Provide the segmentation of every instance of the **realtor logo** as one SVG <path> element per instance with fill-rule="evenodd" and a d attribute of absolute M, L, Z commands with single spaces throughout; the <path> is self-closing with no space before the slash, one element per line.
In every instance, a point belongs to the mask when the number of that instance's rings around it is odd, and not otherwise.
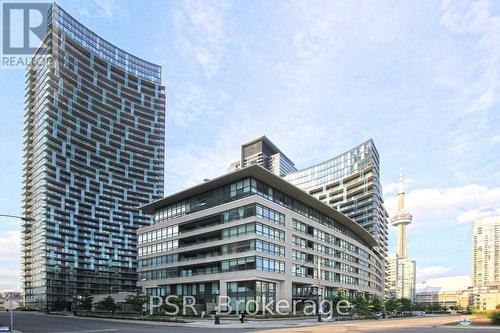
<path fill-rule="evenodd" d="M 33 55 L 41 44 L 47 32 L 48 13 L 52 3 L 26 3 L 8 2 L 2 4 L 2 49 L 3 55 Z"/>

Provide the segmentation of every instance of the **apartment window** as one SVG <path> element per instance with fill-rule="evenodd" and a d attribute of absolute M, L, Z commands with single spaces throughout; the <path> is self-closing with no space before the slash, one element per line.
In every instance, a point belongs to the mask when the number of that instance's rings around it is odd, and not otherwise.
<path fill-rule="evenodd" d="M 178 225 L 174 225 L 172 226 L 166 227 L 141 234 L 138 235 L 138 244 L 141 244 L 149 242 L 172 237 L 178 235 Z"/>

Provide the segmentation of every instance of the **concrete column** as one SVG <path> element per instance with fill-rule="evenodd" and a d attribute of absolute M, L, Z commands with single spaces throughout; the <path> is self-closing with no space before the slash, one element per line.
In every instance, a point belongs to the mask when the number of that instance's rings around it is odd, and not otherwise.
<path fill-rule="evenodd" d="M 284 306 L 281 306 L 280 309 L 283 312 L 292 311 L 293 304 L 292 303 L 292 282 L 290 279 L 286 279 L 283 281 L 277 282 L 276 285 L 276 302 L 277 302 L 281 300 L 286 300 L 288 304 L 288 308 Z M 284 305 L 285 303 L 284 302 L 280 305 Z"/>
<path fill-rule="evenodd" d="M 225 297 L 228 296 L 227 289 L 227 284 L 228 280 L 219 280 L 219 297 L 221 296 Z M 220 311 L 218 312 L 223 312 L 227 311 L 227 306 L 222 306 L 221 309 L 217 309 Z M 226 302 L 223 298 L 222 302 L 217 302 L 220 303 L 226 303 Z"/>

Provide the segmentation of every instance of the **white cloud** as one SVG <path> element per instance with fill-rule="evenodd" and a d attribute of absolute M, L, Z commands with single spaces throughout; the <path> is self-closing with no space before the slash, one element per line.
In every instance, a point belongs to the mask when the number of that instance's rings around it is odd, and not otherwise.
<path fill-rule="evenodd" d="M 0 242 L 0 263 L 2 263 L 0 270 L 0 291 L 6 291 L 19 290 L 20 286 L 20 273 L 19 269 L 20 247 L 20 232 L 17 230 L 9 230 L 4 233 L 4 236 Z M 8 268 L 13 267 L 15 268 Z"/>
<path fill-rule="evenodd" d="M 492 109 L 495 104 L 500 87 L 500 59 L 497 54 L 500 54 L 500 16 L 493 15 L 490 9 L 492 5 L 490 1 L 465 1 L 443 0 L 442 5 L 443 14 L 440 21 L 441 25 L 453 32 L 459 34 L 467 34 L 471 37 L 478 37 L 477 46 L 482 51 L 477 53 L 478 56 L 475 63 L 470 64 L 471 68 L 478 67 L 481 77 L 477 82 L 471 82 L 469 89 L 476 93 L 475 99 L 471 104 L 469 111 L 472 112 Z"/>
<path fill-rule="evenodd" d="M 497 136 L 493 136 L 491 139 L 491 143 L 494 144 L 499 144 L 500 142 L 500 135 L 495 135 Z"/>
<path fill-rule="evenodd" d="M 118 16 L 126 16 L 127 12 L 125 8 L 119 2 L 115 0 L 93 0 L 93 6 L 91 6 L 87 3 L 82 3 L 77 10 L 80 16 L 85 17 L 93 16 L 98 15 L 98 16 L 107 20 L 112 20 Z"/>
<path fill-rule="evenodd" d="M 224 51 L 224 47 L 228 42 L 229 39 L 225 32 L 229 30 L 226 25 L 225 14 L 227 10 L 227 6 L 226 2 L 211 2 L 196 0 L 187 0 L 182 2 L 182 8 L 174 13 L 174 22 L 177 35 L 176 38 L 177 46 L 185 55 L 194 57 L 198 62 L 207 78 L 211 78 L 217 74 L 220 68 L 220 64 Z"/>
<path fill-rule="evenodd" d="M 394 182 L 386 184 L 382 186 L 383 190 L 383 195 L 386 196 L 392 193 L 397 193 L 399 188 L 399 180 L 398 182 Z M 408 184 L 409 184 L 413 182 L 413 179 L 408 178 L 407 180 L 405 177 L 404 184 L 405 191 L 407 190 Z"/>
<path fill-rule="evenodd" d="M 113 18 L 117 13 L 121 15 L 123 15 L 125 12 L 124 8 L 115 0 L 94 0 L 94 2 L 98 9 L 97 12 L 101 17 L 108 19 L 113 19 Z"/>
<path fill-rule="evenodd" d="M 215 91 L 208 89 L 203 86 L 191 81 L 181 83 L 177 88 L 175 93 L 171 93 L 178 95 L 178 102 L 169 109 L 169 113 L 178 125 L 185 126 L 195 121 L 208 117 L 212 117 L 220 114 L 213 105 L 219 105 L 224 102 L 229 98 L 226 93 Z"/>
<path fill-rule="evenodd" d="M 486 213 L 500 212 L 500 187 L 489 188 L 489 187 L 476 184 L 471 184 L 460 187 L 453 187 L 441 189 L 437 188 L 432 188 L 416 189 L 406 193 L 405 200 L 405 208 L 414 216 L 413 223 L 413 227 L 428 223 L 436 223 L 457 222 L 461 223 L 472 220 L 475 212 L 480 216 Z M 392 196 L 385 200 L 386 206 L 390 215 L 394 214 L 397 208 L 397 196 Z"/>
<path fill-rule="evenodd" d="M 20 277 L 19 272 L 15 272 L 11 270 L 5 269 L 1 268 L 3 269 L 0 269 L 0 292 L 9 291 L 19 291 L 20 289 Z"/>
<path fill-rule="evenodd" d="M 391 183 L 383 185 L 383 195 L 386 196 L 390 194 L 398 192 L 399 182 L 394 182 L 392 183 Z"/>
<path fill-rule="evenodd" d="M 500 215 L 500 208 L 498 208 L 494 210 L 483 210 L 473 209 L 468 211 L 461 214 L 457 217 L 457 221 L 460 223 L 466 223 L 474 221 L 476 219 L 490 216 L 499 215 Z"/>
<path fill-rule="evenodd" d="M 0 261 L 5 261 L 3 260 L 11 259 L 13 255 L 18 256 L 20 255 L 20 232 L 17 230 L 11 230 L 7 231 L 0 242 Z"/>
<path fill-rule="evenodd" d="M 416 274 L 419 280 L 423 279 L 427 277 L 434 276 L 443 275 L 449 272 L 450 271 L 455 267 L 452 266 L 427 266 L 423 267 L 417 267 Z"/>
<path fill-rule="evenodd" d="M 471 112 L 479 111 L 483 110 L 487 110 L 493 107 L 494 106 L 498 88 L 500 85 L 498 82 L 488 87 L 485 93 L 479 97 L 479 98 L 473 105 L 470 111 Z"/>
<path fill-rule="evenodd" d="M 424 281 L 419 282 L 416 286 L 417 292 L 430 291 L 449 291 L 464 290 L 472 285 L 472 281 L 470 275 L 460 275 L 456 276 L 452 276 L 438 277 L 428 279 Z"/>

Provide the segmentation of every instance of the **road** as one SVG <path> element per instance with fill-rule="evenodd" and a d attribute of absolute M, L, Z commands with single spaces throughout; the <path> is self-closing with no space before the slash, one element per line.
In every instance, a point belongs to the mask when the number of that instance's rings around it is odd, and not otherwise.
<path fill-rule="evenodd" d="M 380 320 L 361 321 L 341 323 L 333 323 L 320 326 L 310 327 L 300 327 L 280 329 L 262 331 L 258 333 L 291 333 L 295 332 L 299 333 L 391 333 L 449 333 L 478 332 L 478 329 L 455 328 L 439 326 L 452 322 L 456 322 L 464 318 L 453 316 L 433 317 L 429 316 L 427 317 Z M 499 329 L 488 329 L 483 327 L 479 331 L 483 333 L 500 333 Z"/>
<path fill-rule="evenodd" d="M 248 332 L 248 329 L 223 328 L 191 327 L 187 324 L 178 324 L 178 326 L 167 325 L 160 323 L 134 323 L 119 321 L 112 321 L 104 319 L 94 318 L 81 318 L 70 316 L 65 317 L 63 316 L 47 315 L 35 312 L 18 312 L 14 311 L 14 330 L 24 333 L 107 333 L 111 332 L 122 333 L 172 333 L 211 332 L 223 332 L 227 333 L 238 332 Z M 10 319 L 9 314 L 5 312 L 0 312 L 0 324 L 5 325 L 9 323 Z"/>
<path fill-rule="evenodd" d="M 201 321 L 190 324 L 145 323 L 91 318 L 81 318 L 70 316 L 56 316 L 30 312 L 14 312 L 15 318 L 14 330 L 26 333 L 103 333 L 107 332 L 140 333 L 185 333 L 196 332 L 213 333 L 220 332 L 224 333 L 243 332 L 276 333 L 389 333 L 450 333 L 455 332 L 463 333 L 466 329 L 452 329 L 438 326 L 451 322 L 457 322 L 461 317 L 432 317 L 397 319 L 324 323 L 319 324 L 313 320 L 307 321 L 297 320 L 258 321 L 241 324 L 236 321 L 225 321 L 221 326 L 216 326 L 210 321 Z M 7 324 L 9 320 L 9 313 L 0 312 L 0 324 Z M 479 332 L 488 333 L 500 333 L 499 330 L 482 328 Z M 305 322 L 309 326 L 303 326 Z"/>

